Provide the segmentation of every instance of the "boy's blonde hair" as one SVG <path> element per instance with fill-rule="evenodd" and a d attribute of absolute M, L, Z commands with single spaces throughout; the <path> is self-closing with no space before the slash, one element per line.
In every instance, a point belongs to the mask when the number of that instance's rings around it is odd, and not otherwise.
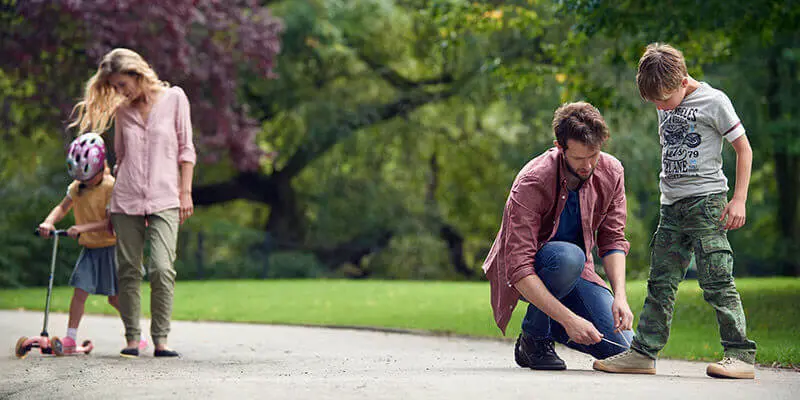
<path fill-rule="evenodd" d="M 68 127 L 79 126 L 79 134 L 90 131 L 101 133 L 107 130 L 113 121 L 117 108 L 126 101 L 125 97 L 115 91 L 108 78 L 115 73 L 126 74 L 135 78 L 138 85 L 143 88 L 154 86 L 160 86 L 169 87 L 168 83 L 160 80 L 155 72 L 145 60 L 137 53 L 131 50 L 123 48 L 116 48 L 105 55 L 100 63 L 97 72 L 87 81 L 83 99 L 77 103 L 73 110 L 73 114 L 78 113 L 76 118 Z"/>
<path fill-rule="evenodd" d="M 639 61 L 638 70 L 636 78 L 637 84 L 641 97 L 648 101 L 659 100 L 665 100 L 672 92 L 680 87 L 682 80 L 688 76 L 685 60 L 681 51 L 667 44 L 653 43 L 648 46 Z"/>

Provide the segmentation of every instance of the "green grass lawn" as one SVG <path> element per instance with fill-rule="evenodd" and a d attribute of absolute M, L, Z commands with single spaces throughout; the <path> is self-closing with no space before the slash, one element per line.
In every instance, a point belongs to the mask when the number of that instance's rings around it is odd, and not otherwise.
<path fill-rule="evenodd" d="M 178 320 L 204 320 L 263 323 L 382 327 L 421 330 L 484 337 L 502 337 L 493 321 L 489 303 L 489 288 L 486 282 L 355 281 L 335 280 L 289 280 L 285 281 L 182 281 L 177 283 L 173 317 Z M 787 278 L 737 279 L 747 316 L 749 337 L 758 342 L 758 362 L 800 365 L 800 279 Z M 704 300 L 696 281 L 686 281 L 680 286 L 669 344 L 661 354 L 665 357 L 698 360 L 720 359 L 721 350 L 714 311 Z M 0 309 L 44 310 L 45 287 L 17 290 L 3 290 L 0 294 Z M 644 281 L 628 283 L 629 302 L 635 314 L 640 313 L 646 290 Z M 71 288 L 59 287 L 54 290 L 52 310 L 67 312 Z M 86 307 L 88 313 L 114 314 L 114 310 L 99 296 L 91 296 Z M 516 337 L 525 308 L 521 302 L 509 326 L 508 338 Z M 142 298 L 144 311 L 149 310 L 149 288 L 145 283 Z"/>

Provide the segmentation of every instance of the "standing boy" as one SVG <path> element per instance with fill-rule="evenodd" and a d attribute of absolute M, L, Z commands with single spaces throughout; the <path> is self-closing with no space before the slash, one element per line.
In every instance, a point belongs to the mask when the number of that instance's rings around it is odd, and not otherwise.
<path fill-rule="evenodd" d="M 710 377 L 753 379 L 756 343 L 747 339 L 745 317 L 740 297 L 734 284 L 732 251 L 727 238 L 727 230 L 740 228 L 745 222 L 745 208 L 752 161 L 752 152 L 743 127 L 728 97 L 723 92 L 689 77 L 682 52 L 668 45 L 655 43 L 648 46 L 639 63 L 637 81 L 641 96 L 658 107 L 660 141 L 662 148 L 662 167 L 660 175 L 661 205 L 659 225 L 652 241 L 651 265 L 647 296 L 633 342 L 629 351 L 593 363 L 595 369 L 608 372 L 655 374 L 655 358 L 668 340 L 676 291 L 694 253 L 699 283 L 706 301 L 715 308 L 724 354 L 720 362 L 709 364 L 706 371 Z M 733 197 L 727 202 L 728 181 L 722 170 L 722 150 L 723 138 L 731 143 L 737 154 L 736 179 Z"/>

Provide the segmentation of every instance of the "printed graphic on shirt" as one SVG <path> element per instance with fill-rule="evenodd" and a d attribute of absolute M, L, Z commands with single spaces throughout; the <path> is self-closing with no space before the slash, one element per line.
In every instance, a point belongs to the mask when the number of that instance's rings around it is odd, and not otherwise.
<path fill-rule="evenodd" d="M 698 175 L 698 170 L 700 153 L 697 148 L 702 142 L 701 136 L 697 131 L 697 108 L 685 108 L 679 107 L 674 110 L 665 112 L 664 117 L 659 129 L 662 139 L 662 165 L 664 176 L 667 180 Z"/>

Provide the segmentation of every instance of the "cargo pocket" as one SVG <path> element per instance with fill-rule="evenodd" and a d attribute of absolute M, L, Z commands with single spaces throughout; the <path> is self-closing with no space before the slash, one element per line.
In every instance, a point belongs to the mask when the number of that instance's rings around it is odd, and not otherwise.
<path fill-rule="evenodd" d="M 730 246 L 729 241 L 725 237 L 717 235 L 708 236 L 701 238 L 701 245 L 704 253 L 707 254 L 718 252 L 725 251 L 732 253 L 732 250 Z"/>
<path fill-rule="evenodd" d="M 701 238 L 702 257 L 698 260 L 698 271 L 702 275 L 702 270 L 706 271 L 707 278 L 703 280 L 710 282 L 728 281 L 732 280 L 733 265 L 732 250 L 729 242 L 725 236 L 719 235 L 706 236 Z"/>
<path fill-rule="evenodd" d="M 713 194 L 707 196 L 704 201 L 703 208 L 706 219 L 712 227 L 718 227 L 723 225 L 723 223 L 720 219 L 723 211 L 727 205 L 727 200 L 724 195 Z"/>

